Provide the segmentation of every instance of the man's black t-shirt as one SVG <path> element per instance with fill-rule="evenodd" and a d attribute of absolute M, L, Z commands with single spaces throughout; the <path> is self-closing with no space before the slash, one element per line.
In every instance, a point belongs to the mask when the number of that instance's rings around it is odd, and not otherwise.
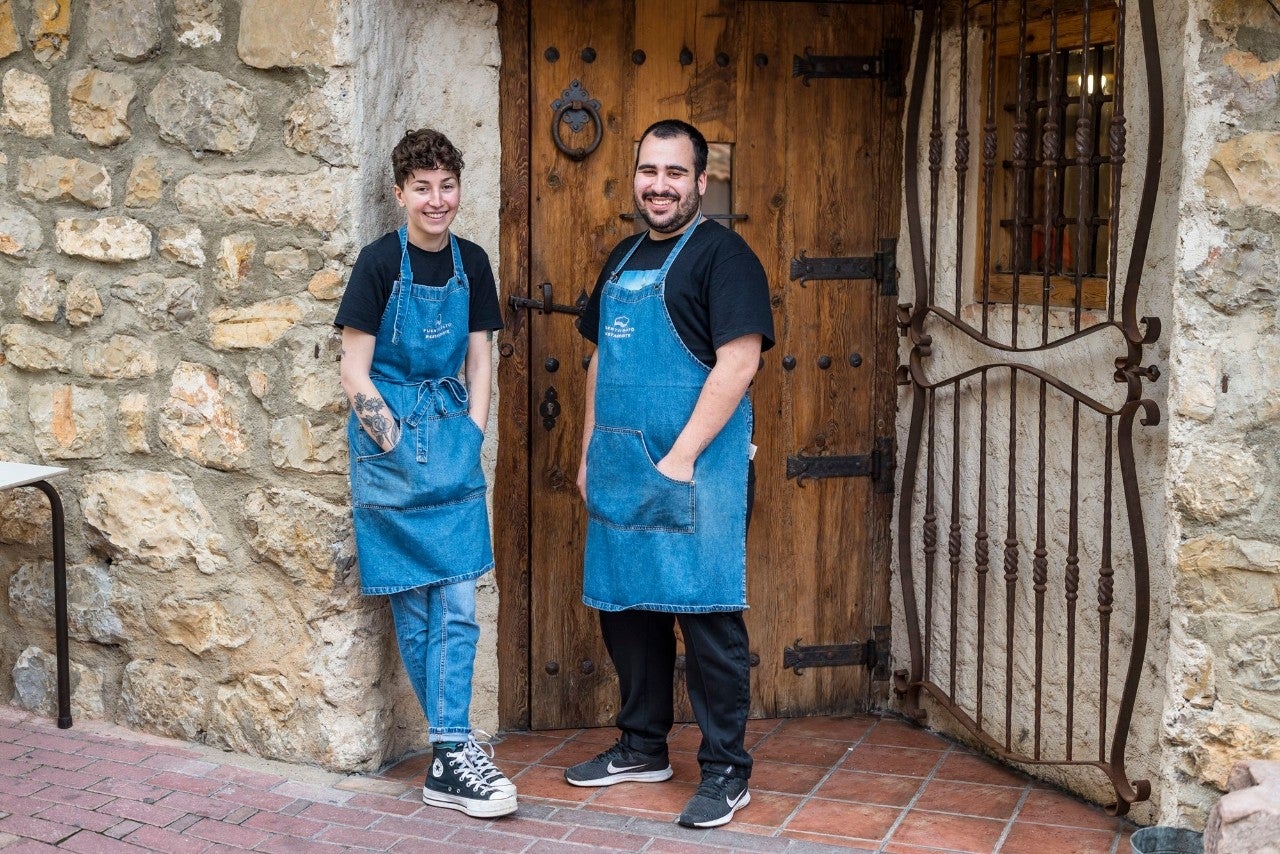
<path fill-rule="evenodd" d="M 774 345 L 774 333 L 767 276 L 759 259 L 739 235 L 712 220 L 702 220 L 669 269 L 665 288 L 665 306 L 682 341 L 692 354 L 708 366 L 715 366 L 716 348 L 745 334 L 761 334 L 763 351 Z M 580 333 L 594 343 L 598 343 L 602 286 L 638 238 L 642 242 L 626 264 L 625 270 L 659 270 L 680 238 L 653 241 L 646 230 L 642 238 L 626 237 L 611 253 L 600 274 L 578 323 Z"/>
<path fill-rule="evenodd" d="M 399 278 L 401 251 L 397 232 L 393 231 L 364 247 L 358 257 L 348 281 L 335 321 L 338 327 L 349 326 L 376 336 L 394 283 Z M 487 254 L 479 245 L 458 237 L 459 249 L 469 284 L 469 332 L 497 330 L 503 327 L 494 277 Z M 441 251 L 429 252 L 409 243 L 408 250 L 414 282 L 423 285 L 444 286 L 454 274 L 452 253 L 448 244 Z"/>

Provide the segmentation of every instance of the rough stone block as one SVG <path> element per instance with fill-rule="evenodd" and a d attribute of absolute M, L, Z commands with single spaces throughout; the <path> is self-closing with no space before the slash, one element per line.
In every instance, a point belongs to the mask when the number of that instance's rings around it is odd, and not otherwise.
<path fill-rule="evenodd" d="M 186 47 L 199 48 L 222 41 L 222 18 L 223 12 L 220 0 L 174 0 L 174 30 L 177 40 Z"/>
<path fill-rule="evenodd" d="M 30 268 L 23 271 L 21 282 L 15 302 L 16 307 L 27 318 L 43 322 L 50 322 L 56 320 L 62 307 L 63 299 L 63 289 L 52 269 Z"/>
<path fill-rule="evenodd" d="M 275 421 L 272 425 L 270 439 L 272 462 L 278 468 L 314 473 L 327 473 L 340 474 L 347 471 L 347 449 L 345 429 L 337 425 L 314 424 L 304 416 L 292 415 Z"/>
<path fill-rule="evenodd" d="M 158 52 L 161 48 L 160 11 L 157 0 L 91 0 L 89 11 L 89 29 L 90 49 L 97 55 L 105 55 L 118 60 L 135 61 L 146 59 Z"/>
<path fill-rule="evenodd" d="M 144 208 L 151 207 L 161 199 L 166 178 L 158 158 L 151 155 L 145 155 L 135 160 L 126 183 L 125 205 L 129 207 Z"/>
<path fill-rule="evenodd" d="M 79 159 L 54 156 L 43 156 L 22 161 L 19 167 L 17 192 L 41 201 L 75 201 L 92 208 L 105 208 L 111 205 L 111 179 L 104 166 Z"/>
<path fill-rule="evenodd" d="M 71 349 L 66 340 L 39 332 L 24 324 L 8 324 L 0 328 L 0 340 L 8 363 L 21 370 L 32 371 L 44 371 L 53 370 L 62 373 L 70 373 Z"/>
<path fill-rule="evenodd" d="M 155 660 L 133 660 L 125 667 L 119 702 L 119 716 L 125 724 L 162 735 L 193 741 L 198 739 L 205 726 L 207 700 L 200 679 L 188 670 Z"/>
<path fill-rule="evenodd" d="M 66 0 L 33 0 L 31 8 L 31 19 L 27 39 L 36 59 L 47 68 L 65 57 L 69 46 L 70 30 L 71 3 Z"/>
<path fill-rule="evenodd" d="M 178 182 L 174 192 L 181 213 L 200 218 L 216 219 L 222 217 L 325 232 L 337 228 L 341 206 L 341 189 L 344 177 L 332 170 L 322 169 L 312 173 L 273 175 L 247 173 L 222 176 L 190 175 Z"/>
<path fill-rule="evenodd" d="M 18 51 L 21 47 L 14 19 L 12 0 L 0 0 L 0 58 L 4 58 Z"/>
<path fill-rule="evenodd" d="M 97 219 L 66 219 L 57 221 L 56 230 L 58 250 L 65 254 L 108 263 L 116 263 L 147 258 L 151 253 L 152 235 L 146 225 L 129 217 L 108 216 Z"/>
<path fill-rule="evenodd" d="M 88 388 L 65 384 L 61 385 L 41 384 L 32 387 L 28 400 L 28 412 L 33 428 L 35 445 L 44 457 L 53 460 L 94 459 L 104 455 L 110 446 L 111 409 L 106 393 L 97 388 Z"/>
<path fill-rule="evenodd" d="M 241 9 L 237 49 L 240 57 L 247 64 L 256 68 L 288 67 L 314 65 L 325 66 L 334 64 L 337 60 L 334 38 L 340 27 L 339 15 L 340 7 L 337 0 L 243 0 Z"/>
<path fill-rule="evenodd" d="M 157 331 L 181 329 L 198 315 L 201 296 L 201 289 L 198 283 L 185 277 L 167 278 L 155 273 L 147 273 L 128 277 L 113 287 L 111 295 L 135 308 L 150 328 Z"/>
<path fill-rule="evenodd" d="M 235 387 L 210 367 L 182 361 L 173 372 L 168 399 L 161 409 L 159 426 L 160 438 L 174 453 L 215 469 L 228 472 L 247 467 L 248 438 L 241 425 L 242 420 Z"/>
<path fill-rule="evenodd" d="M 1280 854 L 1280 761 L 1251 761 L 1237 764 L 1232 770 L 1228 781 L 1229 792 L 1221 798 L 1211 811 L 1204 835 L 1205 854 Z"/>
<path fill-rule="evenodd" d="M 197 225 L 162 226 L 157 233 L 159 253 L 164 257 L 197 268 L 203 267 L 206 259 L 203 246 L 204 238 L 201 230 Z"/>
<path fill-rule="evenodd" d="M 41 77 L 11 67 L 4 75 L 0 88 L 3 94 L 5 124 L 25 136 L 33 138 L 48 138 L 53 136 L 50 88 Z"/>
<path fill-rule="evenodd" d="M 86 474 L 82 480 L 80 499 L 87 539 L 91 547 L 105 556 L 128 561 L 160 571 L 170 571 L 183 567 L 194 567 L 207 575 L 216 572 L 227 564 L 223 541 L 210 514 L 187 477 L 165 472 L 133 470 L 125 472 L 103 471 Z"/>
<path fill-rule="evenodd" d="M 164 77 L 151 93 L 146 109 L 147 114 L 158 127 L 161 138 L 198 154 L 208 151 L 230 154 L 241 153 L 250 147 L 257 133 L 257 110 L 255 98 L 248 89 L 218 73 L 184 65 L 176 68 Z"/>
<path fill-rule="evenodd" d="M 0 252 L 15 258 L 26 258 L 41 247 L 43 243 L 43 232 L 37 219 L 23 208 L 17 205 L 0 202 Z"/>
<path fill-rule="evenodd" d="M 14 699 L 20 707 L 52 718 L 56 713 L 56 656 L 32 645 L 19 655 L 13 671 Z M 78 718 L 101 718 L 104 712 L 102 674 L 72 660 L 70 670 L 72 716 Z"/>
<path fill-rule="evenodd" d="M 218 308 L 210 313 L 209 320 L 212 325 L 211 344 L 216 349 L 248 349 L 268 347 L 274 344 L 303 317 L 302 308 L 290 298 L 263 302 L 240 308 Z"/>
<path fill-rule="evenodd" d="M 69 324 L 76 327 L 86 326 L 105 312 L 101 297 L 93 283 L 93 277 L 86 273 L 77 273 L 68 285 L 66 299 L 66 316 Z"/>
<path fill-rule="evenodd" d="M 94 341 L 85 348 L 83 364 L 85 372 L 91 376 L 109 379 L 133 379 L 154 375 L 158 367 L 158 356 L 153 346 L 147 342 L 134 336 L 115 334 L 106 341 Z"/>
<path fill-rule="evenodd" d="M 128 120 L 129 106 L 136 94 L 136 86 L 132 79 L 125 75 L 90 68 L 71 73 L 68 82 L 68 112 L 72 133 L 100 146 L 113 146 L 129 138 L 132 133 Z"/>

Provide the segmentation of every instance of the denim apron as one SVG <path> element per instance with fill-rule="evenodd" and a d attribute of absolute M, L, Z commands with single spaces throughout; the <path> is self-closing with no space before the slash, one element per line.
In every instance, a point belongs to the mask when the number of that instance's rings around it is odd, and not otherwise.
<path fill-rule="evenodd" d="M 589 517 L 585 558 L 583 603 L 601 610 L 615 611 L 633 608 L 680 613 L 735 611 L 746 607 L 745 572 L 748 453 L 752 419 L 750 400 L 745 394 L 724 428 L 698 458 L 692 483 L 669 479 L 654 465 L 668 453 L 689 418 L 710 371 L 682 342 L 665 307 L 665 280 L 670 267 L 698 225 L 699 219 L 680 237 L 660 270 L 623 271 L 643 234 L 606 281 L 602 290 L 595 401 L 595 427 L 588 447 L 587 506 Z"/>
<path fill-rule="evenodd" d="M 407 244 L 407 227 L 400 227 L 401 268 L 379 325 L 370 376 L 400 428 L 398 444 L 385 453 L 366 433 L 353 413 L 347 421 L 354 523 L 362 593 L 369 595 L 394 593 L 422 586 L 452 583 L 478 577 L 494 566 L 485 498 L 486 484 L 479 456 L 483 433 L 468 416 L 468 392 L 458 376 L 466 355 L 469 330 L 469 286 L 456 239 L 450 234 L 454 276 L 442 287 L 413 283 Z"/>

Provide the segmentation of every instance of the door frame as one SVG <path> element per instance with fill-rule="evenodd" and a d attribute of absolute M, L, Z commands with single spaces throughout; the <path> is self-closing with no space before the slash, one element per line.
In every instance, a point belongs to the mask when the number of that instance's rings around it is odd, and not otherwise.
<path fill-rule="evenodd" d="M 495 574 L 499 591 L 497 638 L 499 726 L 503 729 L 528 729 L 530 725 L 530 474 L 529 413 L 530 373 L 527 361 L 530 350 L 529 325 L 507 302 L 512 294 L 530 294 L 532 287 L 529 268 L 531 224 L 530 179 L 530 9 L 524 0 L 498 0 L 498 32 L 502 60 L 499 83 L 500 191 L 499 226 L 499 292 L 505 326 L 499 335 L 498 404 L 497 411 L 498 439 L 493 498 L 493 527 Z"/>
<path fill-rule="evenodd" d="M 529 262 L 531 246 L 531 134 L 538 131 L 531 127 L 531 26 L 529 4 L 520 0 L 497 0 L 499 42 L 502 59 L 499 80 L 500 193 L 499 288 L 505 327 L 499 335 L 498 403 L 498 442 L 493 499 L 495 575 L 499 589 L 497 662 L 499 727 L 516 731 L 530 728 L 531 641 L 530 492 L 531 465 L 530 432 L 531 395 L 529 317 L 508 305 L 511 295 L 533 295 Z M 898 300 L 883 298 L 876 303 L 875 365 L 872 400 L 878 414 L 875 435 L 896 435 L 899 346 Z M 866 575 L 873 624 L 890 625 L 891 554 L 894 493 L 874 495 L 871 506 L 877 529 L 867 556 L 871 564 Z M 885 237 L 899 236 L 905 133 L 901 122 L 883 121 L 882 128 L 881 186 L 893 188 L 874 215 L 878 232 Z M 874 683 L 870 706 L 883 706 L 888 700 L 888 683 Z M 911 46 L 911 18 L 905 23 L 904 45 Z"/>

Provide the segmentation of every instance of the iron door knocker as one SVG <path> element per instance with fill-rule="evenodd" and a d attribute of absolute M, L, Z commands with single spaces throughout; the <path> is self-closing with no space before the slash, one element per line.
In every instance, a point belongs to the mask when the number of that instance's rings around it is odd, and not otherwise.
<path fill-rule="evenodd" d="M 562 96 L 551 104 L 554 113 L 551 125 L 551 134 L 554 143 L 559 150 L 575 161 L 581 161 L 594 152 L 602 140 L 603 134 L 603 124 L 599 114 L 600 102 L 590 98 L 589 94 L 582 86 L 580 80 L 575 79 L 571 82 L 570 87 L 562 92 Z M 593 139 L 589 145 L 571 148 L 562 140 L 560 128 L 562 123 L 567 123 L 575 134 L 581 131 L 589 121 L 593 127 Z"/>

